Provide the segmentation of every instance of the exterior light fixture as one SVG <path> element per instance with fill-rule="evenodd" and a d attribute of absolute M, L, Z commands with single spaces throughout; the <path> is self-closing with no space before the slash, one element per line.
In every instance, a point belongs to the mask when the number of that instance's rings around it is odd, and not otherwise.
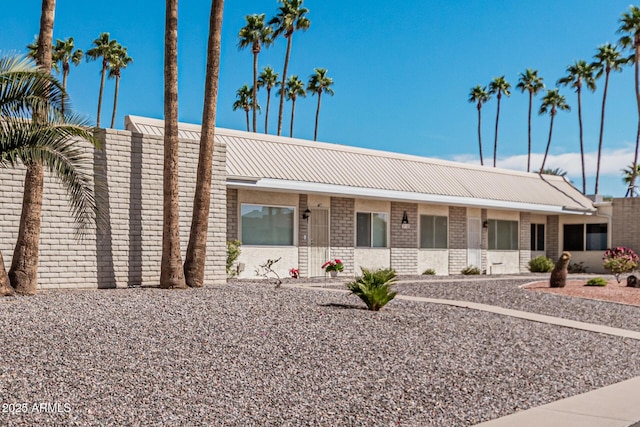
<path fill-rule="evenodd" d="M 311 212 L 309 208 L 308 208 L 303 212 L 302 217 L 304 220 L 308 220 L 310 216 Z"/>
<path fill-rule="evenodd" d="M 489 224 L 487 220 L 486 219 L 483 223 L 483 228 L 486 229 L 488 228 Z"/>
<path fill-rule="evenodd" d="M 401 224 L 409 224 L 408 215 L 407 217 L 407 212 L 405 211 L 404 210 Z"/>

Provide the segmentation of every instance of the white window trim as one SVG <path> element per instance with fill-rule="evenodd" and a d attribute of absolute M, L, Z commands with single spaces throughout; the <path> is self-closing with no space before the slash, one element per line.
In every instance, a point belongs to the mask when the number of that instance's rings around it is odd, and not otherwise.
<path fill-rule="evenodd" d="M 271 247 L 276 248 L 286 248 L 297 247 L 298 237 L 299 220 L 298 215 L 298 207 L 287 205 L 268 204 L 256 203 L 242 202 L 238 203 L 237 212 L 238 230 L 238 240 L 242 241 L 242 246 L 261 248 L 267 248 Z M 288 208 L 293 209 L 294 220 L 293 221 L 293 245 L 265 245 L 245 244 L 242 240 L 242 206 L 255 206 L 260 207 L 283 208 Z"/>
<path fill-rule="evenodd" d="M 517 229 L 518 233 L 517 238 L 517 245 L 516 249 L 490 249 L 489 231 L 487 228 L 487 251 L 496 252 L 517 252 L 521 250 L 520 233 L 521 235 L 520 225 L 520 221 L 516 220 L 505 219 L 493 218 L 488 218 L 487 221 L 494 221 L 515 222 L 517 225 Z"/>

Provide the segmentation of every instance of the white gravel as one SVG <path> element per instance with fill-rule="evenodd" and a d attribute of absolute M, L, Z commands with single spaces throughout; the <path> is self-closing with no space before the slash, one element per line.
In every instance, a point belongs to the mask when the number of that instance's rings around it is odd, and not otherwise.
<path fill-rule="evenodd" d="M 251 426 L 348 425 L 467 426 L 617 382 L 640 375 L 640 342 L 464 309 L 395 300 L 379 313 L 365 311 L 356 297 L 329 292 L 281 288 L 262 284 L 235 282 L 228 285 L 183 291 L 148 289 L 43 292 L 34 297 L 0 299 L 1 344 L 0 373 L 0 425 L 80 425 Z M 27 413 L 10 413 L 19 404 Z"/>

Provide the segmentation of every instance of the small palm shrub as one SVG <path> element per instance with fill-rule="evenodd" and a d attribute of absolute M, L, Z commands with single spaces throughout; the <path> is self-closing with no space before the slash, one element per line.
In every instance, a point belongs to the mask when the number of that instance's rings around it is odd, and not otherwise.
<path fill-rule="evenodd" d="M 471 265 L 462 270 L 461 273 L 461 274 L 466 275 L 480 275 L 481 273 L 480 269 L 478 267 Z"/>
<path fill-rule="evenodd" d="M 596 278 L 589 279 L 586 284 L 586 286 L 607 286 L 607 280 L 603 278 L 599 277 L 594 277 Z"/>
<path fill-rule="evenodd" d="M 554 263 L 551 259 L 544 256 L 539 256 L 534 258 L 529 261 L 528 268 L 530 272 L 540 272 L 544 273 L 552 271 L 554 267 Z"/>
<path fill-rule="evenodd" d="M 226 270 L 227 276 L 231 278 L 236 276 L 238 270 L 232 270 L 233 265 L 241 253 L 240 247 L 242 243 L 238 240 L 235 240 L 226 242 L 227 248 L 226 266 Z"/>
<path fill-rule="evenodd" d="M 435 275 L 436 273 L 434 269 L 428 268 L 430 269 L 426 269 L 422 274 L 423 275 Z"/>
<path fill-rule="evenodd" d="M 367 306 L 369 310 L 378 311 L 396 296 L 397 292 L 393 291 L 391 287 L 396 283 L 396 272 L 392 269 L 379 269 L 374 271 L 362 268 L 362 275 L 352 282 L 347 283 L 347 287 L 352 293 L 360 298 Z"/>

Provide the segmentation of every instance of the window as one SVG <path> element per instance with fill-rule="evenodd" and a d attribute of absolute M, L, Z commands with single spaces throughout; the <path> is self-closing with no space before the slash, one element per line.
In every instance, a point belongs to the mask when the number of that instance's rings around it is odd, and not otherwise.
<path fill-rule="evenodd" d="M 586 251 L 594 251 L 605 250 L 607 247 L 607 224 L 565 224 L 564 227 L 563 250 L 570 251 L 585 251 L 585 241 L 586 243 Z"/>
<path fill-rule="evenodd" d="M 420 215 L 420 248 L 437 249 L 446 249 L 448 246 L 448 241 L 447 216 L 442 216 Z"/>
<path fill-rule="evenodd" d="M 387 248 L 387 219 L 388 215 L 385 213 L 368 213 L 358 212 L 356 220 L 357 221 L 356 228 L 356 247 L 370 247 Z"/>
<path fill-rule="evenodd" d="M 531 224 L 531 244 L 530 249 L 533 251 L 545 251 L 545 224 Z"/>
<path fill-rule="evenodd" d="M 607 224 L 586 224 L 586 251 L 607 250 Z"/>
<path fill-rule="evenodd" d="M 494 220 L 489 220 L 488 240 L 489 238 L 488 247 L 491 250 L 518 250 L 518 221 Z"/>
<path fill-rule="evenodd" d="M 246 245 L 267 245 L 292 246 L 294 241 L 294 215 L 295 209 L 291 207 L 281 207 L 241 204 L 241 213 L 242 243 Z"/>

